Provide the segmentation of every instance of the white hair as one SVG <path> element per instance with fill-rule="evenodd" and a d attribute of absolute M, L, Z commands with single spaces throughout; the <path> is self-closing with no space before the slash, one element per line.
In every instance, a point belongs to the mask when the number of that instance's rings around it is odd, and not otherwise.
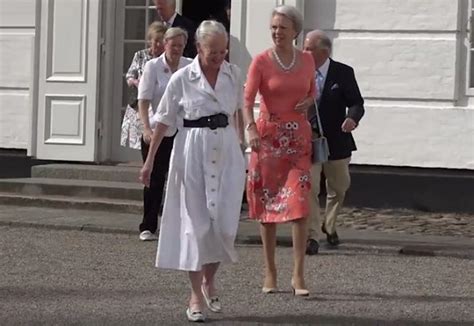
<path fill-rule="evenodd" d="M 166 1 L 169 5 L 173 5 L 176 6 L 176 0 L 166 0 Z M 156 2 L 156 0 L 155 0 L 155 4 Z"/>
<path fill-rule="evenodd" d="M 329 51 L 329 54 L 332 50 L 332 42 L 331 40 L 324 31 L 317 29 L 312 31 L 311 31 L 306 35 L 306 39 L 310 40 L 314 40 L 316 43 L 316 47 L 320 49 L 324 49 Z"/>
<path fill-rule="evenodd" d="M 224 35 L 228 41 L 228 35 L 226 30 L 223 24 L 214 20 L 204 20 L 199 26 L 196 31 L 195 36 L 196 42 L 199 43 L 203 43 L 204 39 L 217 35 Z"/>
<path fill-rule="evenodd" d="M 179 27 L 172 27 L 168 29 L 164 35 L 164 40 L 165 42 L 168 40 L 178 36 L 183 36 L 184 38 L 184 42 L 186 43 L 188 38 L 188 34 L 187 31 Z"/>
<path fill-rule="evenodd" d="M 292 22 L 297 35 L 299 35 L 303 28 L 303 17 L 301 13 L 293 6 L 287 5 L 283 5 L 277 7 L 273 9 L 271 17 L 273 18 L 276 15 L 280 15 L 284 16 L 290 20 Z"/>

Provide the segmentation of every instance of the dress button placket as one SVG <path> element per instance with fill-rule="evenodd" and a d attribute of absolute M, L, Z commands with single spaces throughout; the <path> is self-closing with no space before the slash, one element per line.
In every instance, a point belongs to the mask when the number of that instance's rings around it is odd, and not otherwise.
<path fill-rule="evenodd" d="M 208 208 L 211 216 L 211 220 L 215 220 L 217 216 L 217 191 L 216 193 L 217 185 L 217 171 L 218 165 L 217 167 L 218 159 L 218 137 L 213 137 L 210 139 L 211 145 L 210 143 L 209 149 L 211 149 L 208 154 L 209 156 L 209 162 L 208 166 L 210 178 L 207 182 L 206 189 L 207 187 Z M 212 135 L 217 135 L 219 131 L 214 130 Z"/>

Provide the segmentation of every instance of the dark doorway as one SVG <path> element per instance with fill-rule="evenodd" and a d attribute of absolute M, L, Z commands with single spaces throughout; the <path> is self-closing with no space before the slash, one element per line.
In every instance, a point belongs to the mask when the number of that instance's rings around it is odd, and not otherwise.
<path fill-rule="evenodd" d="M 228 14 L 228 10 L 230 7 L 231 0 L 184 0 L 182 7 L 182 15 L 190 19 L 198 26 L 203 20 L 210 19 L 214 19 L 222 23 L 226 28 L 228 32 L 230 28 L 230 20 Z"/>

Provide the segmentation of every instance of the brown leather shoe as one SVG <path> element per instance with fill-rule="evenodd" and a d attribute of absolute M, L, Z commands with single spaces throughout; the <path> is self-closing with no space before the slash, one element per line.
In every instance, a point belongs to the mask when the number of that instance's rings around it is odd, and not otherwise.
<path fill-rule="evenodd" d="M 321 228 L 322 232 L 326 234 L 326 238 L 329 245 L 334 246 L 338 246 L 340 243 L 340 241 L 338 237 L 337 232 L 332 233 L 334 234 L 329 234 L 326 229 L 325 226 L 325 224 L 323 223 Z"/>

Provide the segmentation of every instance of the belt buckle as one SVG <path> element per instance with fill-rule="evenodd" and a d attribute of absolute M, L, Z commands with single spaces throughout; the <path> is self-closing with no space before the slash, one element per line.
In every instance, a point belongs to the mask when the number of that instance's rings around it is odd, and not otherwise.
<path fill-rule="evenodd" d="M 208 124 L 210 129 L 213 130 L 217 129 L 218 127 L 218 123 L 217 119 L 214 118 L 216 117 L 209 117 L 208 120 Z"/>

